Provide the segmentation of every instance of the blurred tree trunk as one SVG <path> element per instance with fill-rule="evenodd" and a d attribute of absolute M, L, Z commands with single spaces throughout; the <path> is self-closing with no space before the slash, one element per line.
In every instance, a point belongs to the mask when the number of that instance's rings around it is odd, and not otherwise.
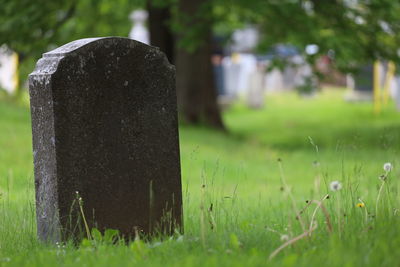
<path fill-rule="evenodd" d="M 182 20 L 178 22 L 182 24 L 183 31 L 179 33 L 178 42 L 185 38 L 185 33 L 195 30 L 194 48 L 188 49 L 179 43 L 176 48 L 177 86 L 178 101 L 180 110 L 184 120 L 191 124 L 195 124 L 203 122 L 210 126 L 218 129 L 225 130 L 217 100 L 217 90 L 214 82 L 213 67 L 211 62 L 212 48 L 212 35 L 211 2 L 206 0 L 179 0 L 178 7 L 178 12 L 182 14 Z M 193 32 L 189 35 L 194 36 Z"/>
<path fill-rule="evenodd" d="M 206 0 L 179 0 L 178 5 L 177 20 L 181 29 L 175 39 L 168 24 L 171 18 L 171 11 L 168 6 L 162 7 L 157 7 L 149 0 L 148 2 L 150 37 L 151 44 L 158 47 L 167 54 L 170 61 L 176 65 L 177 71 L 176 83 L 178 102 L 178 107 L 180 116 L 186 123 L 193 124 L 204 123 L 214 128 L 225 130 L 221 115 L 217 101 L 217 92 L 214 81 L 213 68 L 211 63 L 212 43 L 212 38 L 211 2 Z M 178 44 L 181 39 L 189 40 L 191 49 Z"/>
<path fill-rule="evenodd" d="M 150 0 L 147 3 L 147 9 L 149 13 L 149 21 L 150 41 L 151 45 L 158 47 L 165 53 L 170 63 L 174 64 L 174 58 L 175 42 L 173 33 L 170 29 L 169 25 L 171 18 L 171 12 L 169 6 L 159 7 L 154 5 L 152 1 Z"/>

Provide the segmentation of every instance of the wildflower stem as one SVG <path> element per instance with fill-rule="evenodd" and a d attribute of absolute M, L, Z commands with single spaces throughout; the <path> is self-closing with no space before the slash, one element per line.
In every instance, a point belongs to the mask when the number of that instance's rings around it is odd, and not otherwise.
<path fill-rule="evenodd" d="M 364 212 L 365 222 L 365 226 L 368 222 L 368 211 L 367 206 L 364 201 L 360 198 L 359 197 L 360 204 L 361 202 L 364 206 Z"/>
<path fill-rule="evenodd" d="M 279 164 L 281 182 L 284 188 L 287 192 L 292 204 L 292 207 L 298 219 L 300 224 L 303 231 L 306 231 L 306 228 L 301 216 L 301 215 L 298 210 L 296 203 L 287 183 L 285 177 L 282 164 L 281 161 L 278 161 L 278 166 Z"/>
<path fill-rule="evenodd" d="M 86 220 L 85 215 L 83 209 L 83 205 L 81 199 L 79 199 L 78 204 L 79 202 L 80 212 L 81 212 L 84 224 L 87 236 L 89 240 L 92 240 L 92 238 L 88 224 Z"/>
<path fill-rule="evenodd" d="M 337 209 L 338 226 L 339 239 L 341 236 L 341 213 L 340 209 L 341 205 L 341 199 L 339 194 L 338 193 Z"/>
<path fill-rule="evenodd" d="M 289 240 L 283 244 L 275 250 L 270 254 L 269 259 L 270 260 L 275 257 L 278 253 L 288 246 L 296 242 L 301 239 L 306 237 L 312 233 L 310 232 L 312 232 L 316 229 L 318 225 L 316 223 L 315 226 L 311 229 L 309 231 L 305 231 L 300 235 L 290 240 Z"/>
<path fill-rule="evenodd" d="M 375 215 L 377 218 L 378 214 L 378 207 L 381 195 L 385 184 L 385 180 L 383 180 L 379 190 L 378 193 L 376 203 L 376 208 Z"/>
<path fill-rule="evenodd" d="M 390 188 L 391 184 L 390 185 L 390 180 L 387 181 L 386 192 L 386 197 L 389 213 L 389 215 L 392 210 L 393 210 L 392 205 L 393 202 L 392 199 L 390 192 Z"/>
<path fill-rule="evenodd" d="M 317 205 L 317 206 L 314 210 L 312 215 L 309 228 L 309 233 L 311 237 L 311 235 L 313 226 L 315 219 L 316 214 L 319 208 L 322 210 L 325 216 L 327 227 L 329 232 L 331 233 L 332 231 L 332 226 L 330 220 L 329 214 L 324 205 L 323 206 L 323 201 L 327 199 L 330 196 L 327 194 L 319 201 L 314 200 L 310 203 L 316 203 Z"/>
<path fill-rule="evenodd" d="M 203 247 L 204 248 L 206 247 L 205 238 L 205 212 L 204 208 L 205 210 L 204 204 L 205 206 L 204 200 L 205 202 L 205 185 L 204 183 L 201 187 L 201 191 L 200 216 L 200 225 L 201 239 Z"/>

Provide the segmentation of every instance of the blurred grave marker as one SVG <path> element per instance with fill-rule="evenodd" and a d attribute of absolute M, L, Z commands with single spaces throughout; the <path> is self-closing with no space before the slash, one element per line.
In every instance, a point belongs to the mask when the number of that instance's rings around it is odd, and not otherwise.
<path fill-rule="evenodd" d="M 373 98 L 373 64 L 369 64 L 363 66 L 359 68 L 358 72 L 353 75 L 349 75 L 347 79 L 348 79 L 347 84 L 352 88 L 351 92 L 345 96 L 345 100 L 350 102 L 367 101 L 371 101 Z"/>
<path fill-rule="evenodd" d="M 251 108 L 255 109 L 259 109 L 263 107 L 265 102 L 265 65 L 260 62 L 259 62 L 255 71 L 250 74 L 249 79 L 249 88 L 247 94 L 247 105 Z"/>
<path fill-rule="evenodd" d="M 4 45 L 0 47 L 0 89 L 4 89 L 10 94 L 15 92 L 18 85 L 18 55 L 7 47 Z"/>
<path fill-rule="evenodd" d="M 38 233 L 39 239 L 47 241 L 59 241 L 73 237 L 79 240 L 85 232 L 85 218 L 89 227 L 95 227 L 102 231 L 106 229 L 116 229 L 127 238 L 133 238 L 137 231 L 153 234 L 157 230 L 171 233 L 181 225 L 181 185 L 175 85 L 175 68 L 169 64 L 164 54 L 157 49 L 127 38 L 108 37 L 77 40 L 47 53 L 37 63 L 36 68 L 29 78 L 31 105 Z"/>
<path fill-rule="evenodd" d="M 150 41 L 149 32 L 145 25 L 146 22 L 148 17 L 148 12 L 145 10 L 136 10 L 131 13 L 129 17 L 131 20 L 133 24 L 132 28 L 129 34 L 129 38 L 142 42 L 146 44 L 150 44 Z"/>

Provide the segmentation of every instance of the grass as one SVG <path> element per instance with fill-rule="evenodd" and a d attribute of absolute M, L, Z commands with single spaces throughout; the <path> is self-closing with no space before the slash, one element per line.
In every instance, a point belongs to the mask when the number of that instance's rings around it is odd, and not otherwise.
<path fill-rule="evenodd" d="M 180 127 L 180 136 L 184 205 L 185 235 L 146 243 L 138 240 L 128 245 L 112 245 L 103 240 L 97 240 L 95 245 L 86 242 L 78 249 L 69 244 L 45 245 L 38 242 L 35 235 L 33 175 L 29 108 L 0 101 L 0 266 L 108 266 L 112 265 L 163 266 L 256 266 L 261 265 L 284 266 L 399 266 L 398 256 L 400 251 L 400 214 L 399 181 L 400 115 L 389 104 L 379 116 L 372 113 L 372 105 L 368 103 L 349 104 L 343 101 L 343 91 L 328 90 L 312 99 L 302 99 L 293 94 L 269 95 L 265 109 L 251 111 L 241 104 L 234 106 L 223 115 L 231 133 L 227 135 L 204 128 Z M 333 229 L 332 234 L 327 227 L 326 218 L 319 210 L 316 214 L 316 229 L 312 234 L 286 247 L 272 259 L 267 259 L 278 247 L 285 243 L 286 234 L 290 240 L 304 233 L 297 219 L 293 204 L 299 210 L 307 206 L 311 200 L 321 200 L 328 192 L 330 197 L 324 201 Z M 386 161 L 395 165 L 383 187 L 378 206 L 379 214 L 375 217 L 377 193 L 382 183 L 378 178 L 383 172 L 382 166 Z M 308 230 L 316 204 L 312 204 L 300 215 Z M 329 182 L 336 180 L 342 183 L 343 189 L 336 192 L 329 192 Z M 366 205 L 361 208 L 355 206 L 361 201 Z M 286 180 L 288 187 L 282 183 L 282 177 Z"/>

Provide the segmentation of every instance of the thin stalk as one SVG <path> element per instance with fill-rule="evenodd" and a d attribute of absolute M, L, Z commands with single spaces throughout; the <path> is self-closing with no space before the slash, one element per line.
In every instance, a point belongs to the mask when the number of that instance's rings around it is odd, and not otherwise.
<path fill-rule="evenodd" d="M 205 230 L 206 232 L 205 225 L 205 218 L 204 201 L 205 195 L 205 185 L 204 183 L 201 187 L 200 213 L 200 225 L 201 239 L 203 247 L 204 248 L 206 247 L 205 236 Z"/>
<path fill-rule="evenodd" d="M 292 195 L 288 185 L 286 182 L 285 176 L 283 171 L 283 167 L 281 162 L 282 161 L 278 160 L 278 163 L 280 171 L 280 175 L 281 181 L 284 187 L 284 188 L 288 193 L 288 195 L 291 201 L 292 207 L 295 213 L 296 214 L 302 229 L 304 232 L 306 229 L 305 224 L 299 212 L 294 198 L 293 195 Z"/>
<path fill-rule="evenodd" d="M 80 209 L 81 214 L 83 219 L 84 224 L 87 236 L 89 240 L 92 240 L 92 238 L 88 224 L 86 220 L 85 215 L 83 209 L 83 204 L 82 204 L 83 202 L 81 197 L 79 197 L 78 202 Z"/>
<path fill-rule="evenodd" d="M 342 231 L 341 222 L 341 214 L 340 210 L 341 204 L 341 198 L 339 194 L 338 193 L 337 209 L 338 226 L 339 239 L 341 236 L 341 229 Z"/>
<path fill-rule="evenodd" d="M 330 220 L 329 214 L 324 205 L 323 206 L 323 201 L 327 199 L 330 196 L 327 194 L 319 201 L 313 200 L 312 203 L 316 203 L 317 205 L 317 206 L 314 210 L 311 219 L 309 229 L 310 237 L 311 235 L 313 226 L 315 219 L 316 214 L 320 207 L 323 212 L 325 217 L 328 230 L 331 234 L 332 230 L 332 226 Z"/>
<path fill-rule="evenodd" d="M 270 254 L 269 259 L 270 260 L 275 257 L 278 253 L 288 246 L 308 236 L 316 229 L 318 225 L 316 223 L 315 226 L 311 229 L 308 231 L 303 232 L 302 234 L 290 240 L 289 240 L 283 244 L 275 250 Z"/>
<path fill-rule="evenodd" d="M 368 222 L 368 212 L 367 207 L 363 200 L 360 198 L 359 197 L 359 202 L 363 204 L 364 206 L 364 212 L 365 222 L 365 226 Z"/>
<path fill-rule="evenodd" d="M 378 213 L 378 207 L 380 198 L 385 184 L 385 181 L 383 180 L 379 190 L 378 193 L 376 203 L 376 207 L 375 216 L 377 219 Z"/>

